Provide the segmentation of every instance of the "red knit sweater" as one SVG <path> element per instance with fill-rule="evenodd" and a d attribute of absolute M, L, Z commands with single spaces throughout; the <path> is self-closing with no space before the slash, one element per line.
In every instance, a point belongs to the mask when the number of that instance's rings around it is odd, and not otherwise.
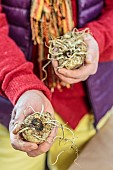
<path fill-rule="evenodd" d="M 2 13 L 1 12 L 1 7 L 0 10 L 0 94 L 9 98 L 13 104 L 15 104 L 20 95 L 27 90 L 32 89 L 36 89 L 44 91 L 45 94 L 50 98 L 51 95 L 49 91 L 44 85 L 33 73 L 33 67 L 32 63 L 26 61 L 24 56 L 23 54 L 13 41 L 8 36 L 8 27 L 6 19 L 4 14 Z M 64 120 L 70 124 L 72 128 L 75 128 L 83 115 L 89 111 L 89 108 L 87 102 L 87 97 L 85 91 L 85 87 L 83 87 L 81 83 L 77 83 L 70 89 L 64 89 L 64 93 L 60 93 L 56 90 L 54 94 L 53 95 L 53 105 L 54 105 L 57 112 L 62 116 Z M 97 20 L 89 23 L 86 27 L 89 27 L 99 45 L 100 55 L 100 61 L 108 61 L 113 60 L 113 5 L 113 1 L 111 0 L 106 0 L 106 5 L 100 18 Z M 76 10 L 76 4 L 73 2 L 76 0 L 72 0 L 74 11 Z M 76 18 L 75 15 L 74 18 Z M 60 102 L 58 101 L 61 100 Z"/>
<path fill-rule="evenodd" d="M 9 98 L 12 103 L 15 104 L 20 95 L 27 90 L 34 89 L 41 90 L 46 94 L 49 99 L 51 98 L 51 94 L 49 90 L 33 73 L 33 64 L 27 61 L 26 60 L 24 55 L 14 42 L 14 41 L 9 38 L 8 35 L 8 26 L 5 15 L 2 13 L 1 12 L 1 5 L 0 7 L 0 94 Z"/>

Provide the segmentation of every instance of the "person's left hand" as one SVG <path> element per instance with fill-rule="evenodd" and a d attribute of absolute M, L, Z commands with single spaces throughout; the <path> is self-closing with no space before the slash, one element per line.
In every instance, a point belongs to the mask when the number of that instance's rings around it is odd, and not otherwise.
<path fill-rule="evenodd" d="M 54 119 L 54 111 L 52 105 L 45 95 L 44 95 L 42 91 L 36 90 L 28 90 L 21 95 L 17 101 L 12 112 L 11 120 L 9 126 L 10 140 L 12 145 L 14 149 L 22 151 L 27 153 L 28 156 L 33 157 L 37 156 L 44 153 L 48 151 L 52 145 L 54 141 L 54 139 L 57 133 L 57 127 L 53 128 L 48 137 L 47 140 L 42 143 L 38 145 L 36 143 L 24 141 L 18 133 L 25 118 L 29 115 L 35 112 L 41 111 L 42 109 L 42 104 L 44 107 L 44 112 L 46 112 L 46 111 L 50 113 Z"/>
<path fill-rule="evenodd" d="M 96 41 L 93 37 L 94 36 L 89 35 L 86 37 L 84 37 L 84 39 L 88 46 L 88 53 L 86 57 L 84 65 L 82 65 L 79 69 L 71 70 L 70 70 L 63 68 L 58 69 L 57 66 L 58 68 L 58 62 L 55 60 L 52 61 L 53 66 L 56 74 L 63 82 L 70 84 L 78 83 L 78 82 L 86 80 L 89 76 L 95 74 L 97 70 L 98 66 L 99 54 L 99 49 L 98 45 Z"/>

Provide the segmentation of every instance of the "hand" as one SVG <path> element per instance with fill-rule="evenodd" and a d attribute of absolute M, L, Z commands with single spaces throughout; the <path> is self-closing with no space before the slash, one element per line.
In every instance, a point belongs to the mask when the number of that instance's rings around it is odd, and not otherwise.
<path fill-rule="evenodd" d="M 78 82 L 86 80 L 89 76 L 95 74 L 97 70 L 98 66 L 99 54 L 99 50 L 98 45 L 96 41 L 91 35 L 87 35 L 87 37 L 84 37 L 84 39 L 88 46 L 88 53 L 86 57 L 84 65 L 83 65 L 78 69 L 72 70 L 68 70 L 64 68 L 57 69 L 58 65 L 58 62 L 55 60 L 52 61 L 53 66 L 56 74 L 62 81 L 69 84 L 78 83 Z"/>
<path fill-rule="evenodd" d="M 9 127 L 11 144 L 12 144 L 13 148 L 14 148 L 17 150 L 23 151 L 27 153 L 30 156 L 34 157 L 46 152 L 49 150 L 52 144 L 54 137 L 56 136 L 57 130 L 56 128 L 53 129 L 49 136 L 47 140 L 48 141 L 43 143 L 39 145 L 38 145 L 35 143 L 27 142 L 22 140 L 18 133 L 18 132 L 20 128 L 21 124 L 27 115 L 32 114 L 33 112 L 33 110 L 28 106 L 30 106 L 36 111 L 41 111 L 42 107 L 43 104 L 44 108 L 44 111 L 47 111 L 53 115 L 53 119 L 54 117 L 54 111 L 51 104 L 44 94 L 40 91 L 36 90 L 29 90 L 22 94 L 20 98 L 18 100 L 12 112 L 12 115 Z M 26 111 L 24 115 L 24 113 L 25 109 Z M 27 109 L 28 108 L 30 109 Z"/>

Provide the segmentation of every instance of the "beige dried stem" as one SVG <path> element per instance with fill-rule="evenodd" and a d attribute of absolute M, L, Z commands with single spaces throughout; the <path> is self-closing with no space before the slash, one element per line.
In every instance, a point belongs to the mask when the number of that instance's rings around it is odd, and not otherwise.
<path fill-rule="evenodd" d="M 53 139 L 53 143 L 57 137 L 59 140 L 59 144 L 64 141 L 67 143 L 69 142 L 70 144 L 70 148 L 75 150 L 78 158 L 78 153 L 77 148 L 75 144 L 75 137 L 73 132 L 70 128 L 66 127 L 66 124 L 62 125 L 59 121 L 54 119 L 50 113 L 46 112 L 44 112 L 44 105 L 42 105 L 42 108 L 40 112 L 37 112 L 30 106 L 24 111 L 25 119 L 23 122 L 21 126 L 21 128 L 18 133 L 22 138 L 24 140 L 32 142 L 39 144 L 44 143 L 42 142 L 47 141 L 47 139 L 53 128 L 60 128 L 62 132 L 62 136 L 57 136 Z M 25 113 L 28 108 L 31 108 L 33 112 L 33 113 L 29 115 L 26 117 L 26 113 Z M 68 130 L 71 134 L 71 138 L 66 138 L 65 135 L 65 131 L 63 130 Z M 59 156 L 69 148 L 67 148 L 59 153 L 57 157 L 55 163 L 54 161 L 53 166 L 58 160 Z"/>
<path fill-rule="evenodd" d="M 74 69 L 79 68 L 82 64 L 83 66 L 87 53 L 87 45 L 85 41 L 84 40 L 84 36 L 88 36 L 86 35 L 91 34 L 88 28 L 84 29 L 85 30 L 80 31 L 76 28 L 75 27 L 72 31 L 67 33 L 62 36 L 55 38 L 51 40 L 49 40 L 49 47 L 47 46 L 49 48 L 49 52 L 48 56 L 49 62 L 43 66 L 43 70 L 45 74 L 45 78 L 44 76 L 43 81 L 47 78 L 47 71 L 45 69 L 49 63 L 53 60 L 57 60 L 58 62 L 58 68 Z"/>

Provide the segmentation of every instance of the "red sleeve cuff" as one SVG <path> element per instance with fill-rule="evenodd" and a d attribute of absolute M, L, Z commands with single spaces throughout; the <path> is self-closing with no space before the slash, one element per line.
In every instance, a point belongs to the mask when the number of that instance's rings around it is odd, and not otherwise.
<path fill-rule="evenodd" d="M 21 75 L 23 76 L 16 77 L 13 81 L 9 81 L 11 82 L 9 83 L 7 89 L 6 87 L 5 93 L 13 104 L 15 104 L 18 99 L 25 91 L 30 90 L 39 90 L 43 91 L 43 93 L 47 96 L 50 101 L 51 97 L 51 94 L 49 90 L 49 89 L 46 88 L 43 83 L 39 82 L 41 81 L 39 80 L 32 75 L 25 75 L 27 76 Z"/>
<path fill-rule="evenodd" d="M 29 67 L 33 68 L 32 67 L 32 64 L 28 62 L 26 63 L 24 63 L 22 67 L 21 65 L 21 68 L 18 68 L 14 70 L 8 74 L 7 75 L 4 80 L 3 85 L 2 83 L 2 88 L 5 94 L 14 105 L 18 99 L 22 94 L 23 93 L 28 90 L 38 90 L 43 91 L 43 92 L 47 97 L 50 101 L 51 97 L 51 93 L 47 87 L 37 78 L 31 70 L 32 69 L 29 69 L 30 71 L 25 70 Z"/>

